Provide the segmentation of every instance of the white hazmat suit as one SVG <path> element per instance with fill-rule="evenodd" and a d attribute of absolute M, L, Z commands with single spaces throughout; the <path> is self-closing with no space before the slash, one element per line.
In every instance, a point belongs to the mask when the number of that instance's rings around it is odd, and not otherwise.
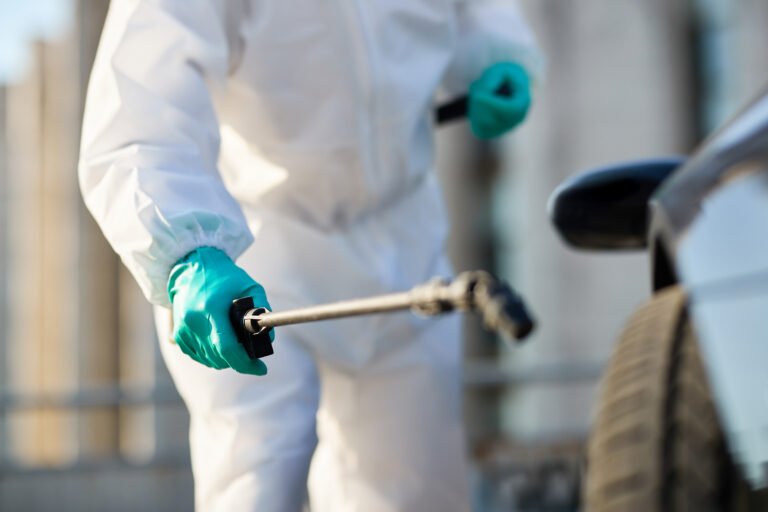
<path fill-rule="evenodd" d="M 268 376 L 258 377 L 200 366 L 168 342 L 167 280 L 173 264 L 200 245 L 220 248 L 264 286 L 275 310 L 406 289 L 430 277 L 451 272 L 443 251 L 446 223 L 442 199 L 434 177 L 431 114 L 436 89 L 441 86 L 451 95 L 462 94 L 485 67 L 500 61 L 520 62 L 535 77 L 539 59 L 530 33 L 511 1 L 483 0 L 112 0 L 88 91 L 81 152 L 80 181 L 86 204 L 149 300 L 155 304 L 164 357 L 191 415 L 191 442 L 197 509 L 209 511 L 297 511 L 305 501 L 308 477 L 312 511 L 456 511 L 469 509 L 460 412 L 460 345 L 457 319 L 423 320 L 400 314 L 278 328 Z"/>

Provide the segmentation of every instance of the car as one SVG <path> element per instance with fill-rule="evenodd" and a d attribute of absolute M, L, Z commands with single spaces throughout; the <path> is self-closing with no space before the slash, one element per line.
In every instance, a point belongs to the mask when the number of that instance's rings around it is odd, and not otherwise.
<path fill-rule="evenodd" d="M 688 157 L 668 157 L 621 163 L 584 173 L 561 184 L 550 197 L 549 212 L 553 225 L 566 244 L 581 250 L 646 250 L 649 260 L 648 275 L 652 294 L 627 323 L 602 378 L 600 394 L 588 444 L 584 491 L 585 509 L 591 512 L 670 512 L 685 511 L 768 510 L 765 490 L 768 485 L 768 88 Z"/>

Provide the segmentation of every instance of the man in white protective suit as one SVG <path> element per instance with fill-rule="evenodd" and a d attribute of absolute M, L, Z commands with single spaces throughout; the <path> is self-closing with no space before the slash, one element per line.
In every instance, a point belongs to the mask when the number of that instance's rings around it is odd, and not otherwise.
<path fill-rule="evenodd" d="M 158 329 L 163 355 L 191 416 L 191 449 L 198 511 L 298 511 L 308 503 L 313 511 L 463 511 L 469 509 L 464 441 L 460 411 L 460 344 L 457 318 L 419 319 L 405 313 L 278 328 L 274 355 L 263 361 L 250 359 L 235 336 L 226 314 L 232 300 L 248 294 L 261 306 L 279 310 L 407 289 L 434 276 L 452 273 L 444 252 L 446 214 L 433 172 L 432 108 L 438 87 L 451 97 L 468 93 L 469 122 L 476 135 L 490 139 L 521 123 L 530 104 L 530 81 L 538 75 L 539 59 L 531 33 L 511 0 L 112 0 L 88 90 L 80 164 L 80 184 L 87 206 L 155 309 Z"/>

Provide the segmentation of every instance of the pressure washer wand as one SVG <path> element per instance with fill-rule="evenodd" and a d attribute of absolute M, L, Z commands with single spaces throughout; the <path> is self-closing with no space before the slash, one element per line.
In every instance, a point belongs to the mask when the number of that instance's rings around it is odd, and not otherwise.
<path fill-rule="evenodd" d="M 534 329 L 534 322 L 520 296 L 513 291 L 511 287 L 484 271 L 472 271 L 459 274 L 454 280 L 435 279 L 404 292 L 314 306 L 279 312 L 270 312 L 263 308 L 255 308 L 251 297 L 234 300 L 230 310 L 230 317 L 238 337 L 251 358 L 264 357 L 273 353 L 269 332 L 272 328 L 287 325 L 358 316 L 408 310 L 424 316 L 433 316 L 455 311 L 480 313 L 486 328 L 499 333 L 508 338 L 522 340 Z"/>

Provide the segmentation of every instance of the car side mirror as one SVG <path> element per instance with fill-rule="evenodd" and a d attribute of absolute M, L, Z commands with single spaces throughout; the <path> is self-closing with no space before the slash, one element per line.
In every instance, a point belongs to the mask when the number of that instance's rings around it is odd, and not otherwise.
<path fill-rule="evenodd" d="M 647 246 L 648 204 L 650 198 L 664 180 L 686 161 L 681 157 L 671 157 L 622 163 L 590 171 L 565 181 L 550 196 L 548 208 L 551 221 L 562 238 L 571 246 L 583 249 L 641 249 Z"/>

